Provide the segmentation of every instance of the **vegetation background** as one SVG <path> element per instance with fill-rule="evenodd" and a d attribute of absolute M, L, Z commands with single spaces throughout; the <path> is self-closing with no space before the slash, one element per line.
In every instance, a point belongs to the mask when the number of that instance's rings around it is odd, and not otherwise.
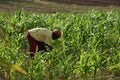
<path fill-rule="evenodd" d="M 120 1 L 118 0 L 108 0 L 110 1 L 104 0 L 64 0 L 0 0 L 0 80 L 57 80 L 120 80 L 120 26 L 119 28 L 120 22 L 120 7 L 119 9 Z M 25 32 L 30 29 L 35 27 L 45 27 L 51 30 L 55 28 L 59 28 L 62 33 L 62 38 L 54 42 L 49 43 L 54 46 L 54 50 L 50 52 L 46 52 L 45 54 L 40 54 L 40 52 L 36 53 L 35 59 L 33 60 L 29 58 L 28 49 L 28 45 L 27 41 L 25 37 Z"/>

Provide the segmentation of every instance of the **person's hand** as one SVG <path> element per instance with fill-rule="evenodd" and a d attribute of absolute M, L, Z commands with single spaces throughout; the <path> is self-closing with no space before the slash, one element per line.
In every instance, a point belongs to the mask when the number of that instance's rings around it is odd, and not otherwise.
<path fill-rule="evenodd" d="M 53 47 L 51 46 L 48 47 L 50 48 L 48 49 L 53 50 Z"/>
<path fill-rule="evenodd" d="M 53 47 L 47 44 L 45 44 L 49 49 L 50 51 L 51 49 L 52 51 Z"/>

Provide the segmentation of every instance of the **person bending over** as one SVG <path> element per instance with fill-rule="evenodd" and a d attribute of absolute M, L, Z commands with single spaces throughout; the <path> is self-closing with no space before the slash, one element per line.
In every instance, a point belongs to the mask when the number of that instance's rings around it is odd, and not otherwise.
<path fill-rule="evenodd" d="M 51 50 L 54 48 L 52 46 L 48 45 L 48 42 L 52 40 L 55 40 L 61 37 L 61 32 L 60 31 L 56 29 L 53 31 L 51 31 L 46 28 L 35 28 L 28 30 L 26 34 L 28 40 L 29 46 L 30 57 L 33 58 L 34 58 L 34 57 L 36 50 L 37 45 L 38 47 L 38 52 L 41 51 L 47 52 L 48 50 L 45 48 L 48 47 L 50 51 Z"/>

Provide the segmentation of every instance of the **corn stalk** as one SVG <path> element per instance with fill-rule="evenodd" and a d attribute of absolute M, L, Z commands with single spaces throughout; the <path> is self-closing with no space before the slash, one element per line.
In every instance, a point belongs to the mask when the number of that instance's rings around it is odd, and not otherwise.
<path fill-rule="evenodd" d="M 0 36 L 2 40 L 5 40 L 5 36 L 3 31 L 0 27 Z"/>

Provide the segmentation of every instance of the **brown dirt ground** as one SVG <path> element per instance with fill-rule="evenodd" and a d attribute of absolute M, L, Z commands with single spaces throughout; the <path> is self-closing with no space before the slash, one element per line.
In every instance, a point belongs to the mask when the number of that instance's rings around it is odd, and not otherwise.
<path fill-rule="evenodd" d="M 112 9 L 119 10 L 120 4 L 120 0 L 108 0 L 110 1 L 106 0 L 0 0 L 0 11 L 5 11 L 9 12 L 20 9 L 24 9 L 25 11 L 40 12 L 48 12 L 46 13 L 51 12 L 84 12 L 92 9 L 101 10 L 110 10 Z"/>
<path fill-rule="evenodd" d="M 94 6 L 92 5 L 97 6 L 110 6 L 111 5 L 120 6 L 120 0 L 41 0 L 44 1 L 48 1 L 61 3 L 74 4 L 81 5 L 83 5 Z"/>

